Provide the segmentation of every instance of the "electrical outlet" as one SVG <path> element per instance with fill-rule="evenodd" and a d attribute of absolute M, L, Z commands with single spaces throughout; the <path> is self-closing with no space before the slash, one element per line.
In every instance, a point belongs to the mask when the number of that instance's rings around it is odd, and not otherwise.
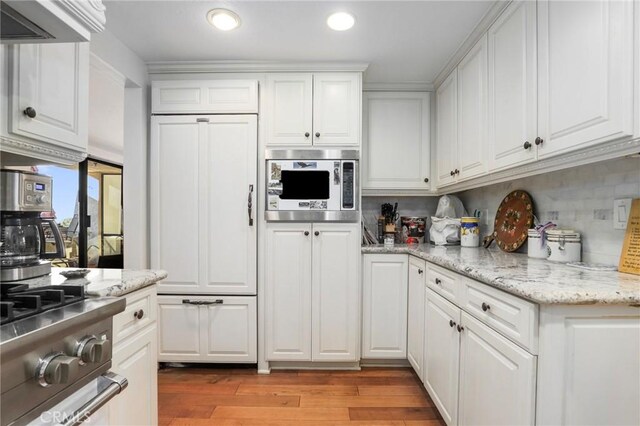
<path fill-rule="evenodd" d="M 626 229 L 627 225 L 628 217 L 629 216 L 632 202 L 631 197 L 626 199 L 622 199 L 614 200 L 613 217 L 613 225 L 614 229 L 618 229 L 622 230 Z"/>

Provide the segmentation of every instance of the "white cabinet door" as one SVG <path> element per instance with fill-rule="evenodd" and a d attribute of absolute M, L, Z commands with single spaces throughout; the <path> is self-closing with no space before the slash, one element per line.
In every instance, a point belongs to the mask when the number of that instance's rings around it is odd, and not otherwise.
<path fill-rule="evenodd" d="M 256 300 L 255 296 L 226 297 L 208 296 L 203 298 L 199 296 L 198 300 L 204 300 L 213 304 L 201 305 L 200 310 L 201 320 L 200 335 L 203 361 L 233 363 L 257 363 L 257 323 Z"/>
<path fill-rule="evenodd" d="M 424 324 L 425 305 L 426 273 L 426 263 L 424 260 L 411 256 L 409 257 L 408 288 L 408 304 L 407 327 L 407 358 L 422 381 L 423 379 Z"/>
<path fill-rule="evenodd" d="M 88 140 L 89 52 L 89 43 L 54 43 L 50 44 L 17 44 L 13 46 L 10 95 L 9 132 L 25 137 L 46 142 L 77 151 L 86 152 Z M 33 117 L 27 116 L 27 107 L 32 109 Z"/>
<path fill-rule="evenodd" d="M 461 332 L 460 361 L 459 415 L 458 422 L 461 425 L 533 425 L 535 420 L 536 357 L 530 354 L 467 314 L 463 312 L 461 322 L 463 328 Z"/>
<path fill-rule="evenodd" d="M 203 349 L 200 336 L 201 322 L 199 306 L 183 302 L 183 300 L 195 300 L 197 296 L 167 296 L 159 295 L 158 300 L 158 360 L 164 362 L 194 362 L 200 360 Z"/>
<path fill-rule="evenodd" d="M 362 357 L 378 359 L 388 358 L 395 359 L 405 359 L 407 351 L 406 339 L 407 335 L 408 256 L 403 254 L 364 254 L 363 259 L 363 320 Z"/>
<path fill-rule="evenodd" d="M 453 70 L 438 88 L 436 94 L 436 109 L 437 113 L 436 126 L 436 172 L 437 186 L 440 187 L 455 182 L 456 177 L 458 136 L 457 113 L 457 70 Z"/>
<path fill-rule="evenodd" d="M 278 360 L 288 360 L 311 361 L 311 349 L 311 225 L 299 223 L 269 223 L 266 230 L 265 275 L 265 326 L 266 358 L 271 361 Z"/>
<path fill-rule="evenodd" d="M 122 394 L 112 400 L 108 405 L 109 415 L 109 425 L 148 425 L 157 424 L 157 330 L 155 325 L 139 333 L 132 339 L 116 345 L 113 352 L 111 370 L 127 378 L 128 386 Z"/>
<path fill-rule="evenodd" d="M 633 131 L 633 13 L 634 1 L 605 1 L 554 2 L 543 0 L 538 2 L 539 104 L 539 136 L 544 139 L 538 150 L 539 159 L 609 140 L 632 135 Z"/>
<path fill-rule="evenodd" d="M 361 75 L 357 73 L 322 73 L 314 75 L 313 106 L 313 145 L 333 145 L 356 146 L 360 145 L 361 125 Z"/>
<path fill-rule="evenodd" d="M 258 80 L 166 80 L 152 82 L 152 113 L 157 114 L 186 113 L 217 114 L 232 113 L 258 113 Z"/>
<path fill-rule="evenodd" d="M 311 136 L 312 130 L 313 86 L 313 74 L 299 74 L 287 73 L 285 74 L 267 74 L 266 87 L 267 107 L 265 112 L 267 116 L 266 121 L 267 145 L 311 145 L 313 140 Z"/>
<path fill-rule="evenodd" d="M 257 120 L 256 115 L 228 115 L 226 116 L 210 116 L 209 121 L 203 124 L 206 129 L 200 177 L 201 182 L 208 182 L 200 187 L 200 196 L 205 199 L 206 209 L 201 211 L 200 224 L 200 232 L 208 237 L 200 239 L 200 262 L 204 267 L 203 274 L 205 278 L 198 292 L 213 294 L 256 294 L 257 230 Z M 248 213 L 249 201 L 251 199 L 252 213 Z"/>
<path fill-rule="evenodd" d="M 312 266 L 312 345 L 314 361 L 358 361 L 359 327 L 359 275 L 358 268 L 360 256 L 360 224 L 317 224 L 313 224 Z"/>
<path fill-rule="evenodd" d="M 460 342 L 460 336 L 456 326 L 460 323 L 460 309 L 455 306 L 428 288 L 426 291 L 424 368 L 425 372 L 424 384 L 443 418 L 449 426 L 457 424 L 458 402 L 459 356 Z"/>
<path fill-rule="evenodd" d="M 364 131 L 363 148 L 363 189 L 429 189 L 430 167 L 430 94 L 422 92 L 366 92 L 363 96 L 363 127 Z"/>
<path fill-rule="evenodd" d="M 537 110 L 536 1 L 515 1 L 508 6 L 488 31 L 488 51 L 489 65 L 488 98 L 489 150 L 490 156 L 489 163 L 490 171 L 508 168 L 536 160 L 536 146 L 534 142 L 537 135 Z M 530 148 L 525 148 L 525 142 L 529 142 Z"/>
<path fill-rule="evenodd" d="M 158 293 L 173 292 L 186 294 L 198 292 L 201 275 L 199 258 L 200 239 L 205 239 L 199 227 L 199 215 L 205 208 L 198 194 L 207 189 L 200 177 L 200 168 L 204 158 L 200 149 L 204 144 L 199 143 L 204 134 L 201 124 L 197 122 L 195 116 L 181 116 L 163 117 L 153 116 L 151 122 L 151 158 L 150 162 L 151 186 L 150 244 L 152 268 L 168 270 L 170 277 L 158 283 Z"/>
<path fill-rule="evenodd" d="M 459 180 L 465 180 L 485 173 L 487 169 L 486 161 L 487 155 L 487 39 L 485 34 L 476 44 L 460 63 L 458 67 L 458 142 L 457 147 L 459 176 Z"/>

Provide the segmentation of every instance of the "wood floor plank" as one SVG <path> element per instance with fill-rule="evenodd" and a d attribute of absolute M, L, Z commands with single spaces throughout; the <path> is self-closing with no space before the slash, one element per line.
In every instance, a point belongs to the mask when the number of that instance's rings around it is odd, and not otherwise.
<path fill-rule="evenodd" d="M 304 395 L 333 396 L 358 396 L 358 387 L 354 385 L 265 385 L 256 385 L 242 384 L 237 387 L 236 395 L 295 395 L 300 396 Z"/>
<path fill-rule="evenodd" d="M 380 407 L 374 408 L 349 408 L 350 420 L 434 420 L 440 418 L 435 407 L 396 408 Z"/>
<path fill-rule="evenodd" d="M 362 385 L 358 387 L 359 395 L 364 396 L 372 396 L 379 395 L 383 396 L 390 395 L 418 395 L 422 396 L 427 394 L 419 385 L 399 386 L 370 386 Z"/>
<path fill-rule="evenodd" d="M 219 375 L 217 376 L 208 376 L 209 383 L 232 384 L 252 384 L 275 385 L 339 385 L 346 386 L 353 385 L 358 386 L 362 385 L 377 386 L 403 386 L 415 384 L 420 384 L 419 380 L 409 377 L 384 377 L 352 376 L 277 376 L 267 375 L 250 377 L 252 376 Z"/>
<path fill-rule="evenodd" d="M 343 377 L 357 376 L 370 377 L 403 377 L 407 378 L 415 376 L 414 375 L 411 369 L 399 367 L 400 368 L 375 368 L 370 367 L 359 370 L 301 370 L 297 373 L 300 377 L 311 376 L 320 376 Z"/>
<path fill-rule="evenodd" d="M 219 419 L 215 418 L 209 419 L 199 419 L 177 418 L 172 420 L 170 426 L 206 426 L 210 425 L 221 426 L 405 426 L 405 421 L 338 421 L 334 420 L 328 421 L 298 420 L 239 419 Z"/>
<path fill-rule="evenodd" d="M 171 395 L 171 405 L 222 406 L 253 407 L 298 407 L 300 397 L 296 396 L 251 395 L 225 395 L 205 394 L 168 394 L 161 392 L 158 397 L 167 397 L 167 395 Z M 173 417 L 188 417 L 184 416 L 176 415 Z"/>
<path fill-rule="evenodd" d="M 215 405 L 203 404 L 196 405 L 188 404 L 159 404 L 158 413 L 159 418 L 170 418 L 174 417 L 193 418 L 199 418 L 206 419 L 210 418 L 215 408 Z"/>
<path fill-rule="evenodd" d="M 280 420 L 284 421 L 288 420 L 295 421 L 315 420 L 334 421 L 346 421 L 350 420 L 349 409 L 345 408 L 299 408 L 295 409 L 287 408 L 265 407 L 217 407 L 210 418 L 215 419 L 233 419 Z"/>
<path fill-rule="evenodd" d="M 314 407 L 318 408 L 325 407 L 331 408 L 346 407 L 431 407 L 429 403 L 424 397 L 412 395 L 366 396 L 305 396 L 300 397 L 300 407 Z"/>
<path fill-rule="evenodd" d="M 161 387 L 161 393 L 191 393 L 202 394 L 225 395 L 232 395 L 236 394 L 239 384 L 223 384 L 212 386 L 209 382 L 201 383 L 200 382 L 192 383 L 185 382 L 183 383 L 164 383 Z"/>
<path fill-rule="evenodd" d="M 441 419 L 437 419 L 439 420 L 405 420 L 404 422 L 406 426 L 446 426 L 446 423 Z"/>

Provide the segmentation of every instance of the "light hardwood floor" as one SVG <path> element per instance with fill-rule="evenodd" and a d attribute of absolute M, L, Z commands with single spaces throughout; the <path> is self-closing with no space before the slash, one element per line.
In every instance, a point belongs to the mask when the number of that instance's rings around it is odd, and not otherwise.
<path fill-rule="evenodd" d="M 350 425 L 445 426 L 432 401 L 422 387 L 418 378 L 410 368 L 364 368 L 360 371 L 274 371 L 269 375 L 258 375 L 255 369 L 223 368 L 168 368 L 159 371 L 159 425 L 320 425 Z"/>

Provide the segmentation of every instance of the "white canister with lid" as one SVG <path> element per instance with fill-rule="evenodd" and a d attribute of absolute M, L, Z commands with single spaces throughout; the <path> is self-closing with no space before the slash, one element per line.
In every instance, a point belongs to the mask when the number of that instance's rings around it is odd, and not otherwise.
<path fill-rule="evenodd" d="M 579 233 L 573 230 L 559 229 L 554 229 L 546 231 L 549 256 L 547 259 L 551 261 L 566 263 L 569 262 L 581 262 L 581 237 Z"/>
<path fill-rule="evenodd" d="M 548 246 L 547 242 L 546 237 L 535 229 L 528 229 L 528 257 L 532 258 L 547 259 L 549 255 Z"/>

